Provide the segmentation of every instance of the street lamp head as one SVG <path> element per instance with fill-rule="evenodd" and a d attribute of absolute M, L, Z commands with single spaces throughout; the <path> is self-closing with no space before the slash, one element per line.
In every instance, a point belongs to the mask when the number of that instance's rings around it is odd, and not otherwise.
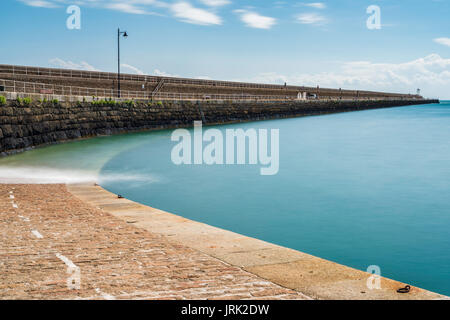
<path fill-rule="evenodd" d="M 121 31 L 119 27 L 118 30 L 117 37 L 118 55 L 118 79 L 117 79 L 118 95 L 119 99 L 121 95 L 120 86 L 120 35 L 121 35 L 125 38 L 127 38 L 128 37 L 128 33 L 125 31 Z"/>

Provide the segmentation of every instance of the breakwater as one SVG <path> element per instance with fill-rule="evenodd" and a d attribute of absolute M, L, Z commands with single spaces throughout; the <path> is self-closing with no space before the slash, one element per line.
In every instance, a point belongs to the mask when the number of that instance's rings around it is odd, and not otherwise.
<path fill-rule="evenodd" d="M 352 90 L 337 88 L 310 87 L 290 85 L 252 83 L 167 77 L 145 75 L 127 74 L 122 73 L 120 77 L 121 81 L 121 92 L 120 96 L 124 98 L 145 99 L 149 98 L 171 100 L 201 100 L 207 97 L 213 100 L 234 100 L 238 99 L 245 100 L 274 100 L 323 99 L 423 99 L 420 95 L 359 90 Z M 6 65 L 0 65 L 0 91 L 16 93 L 90 96 L 103 97 L 119 97 L 117 87 L 117 73 L 62 69 Z"/>
<path fill-rule="evenodd" d="M 202 120 L 207 124 L 215 124 L 294 117 L 393 107 L 433 103 L 440 102 L 437 100 L 373 100 L 361 101 L 341 100 L 323 101 L 256 102 L 208 101 L 199 102 L 185 101 L 141 102 L 137 101 L 125 101 L 121 102 L 109 101 L 71 102 L 48 101 L 42 102 L 27 100 L 8 101 L 0 107 L 0 154 L 5 155 L 21 151 L 38 146 L 95 136 L 146 130 L 193 126 L 193 121 Z"/>

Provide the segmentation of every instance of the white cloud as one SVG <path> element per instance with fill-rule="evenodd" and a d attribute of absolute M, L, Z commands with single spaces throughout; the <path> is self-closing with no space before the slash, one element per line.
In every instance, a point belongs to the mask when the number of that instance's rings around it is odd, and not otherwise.
<path fill-rule="evenodd" d="M 239 81 L 247 81 L 263 83 L 277 83 L 282 84 L 285 82 L 292 85 L 302 85 L 314 87 L 318 85 L 322 87 L 355 89 L 362 90 L 373 90 L 391 92 L 414 93 L 417 88 L 421 88 L 424 95 L 433 97 L 450 98 L 450 92 L 447 91 L 450 86 L 450 59 L 444 58 L 437 54 L 429 54 L 431 55 L 411 61 L 400 63 L 375 63 L 367 61 L 357 61 L 344 63 L 337 71 L 331 72 L 325 72 L 314 74 L 308 74 L 284 75 L 276 73 L 262 73 L 251 79 L 242 79 Z"/>
<path fill-rule="evenodd" d="M 94 71 L 102 71 L 97 69 L 85 61 L 81 61 L 80 63 L 75 63 L 69 60 L 63 60 L 59 58 L 54 58 L 49 60 L 51 66 L 60 68 L 77 70 Z M 130 70 L 132 73 L 140 75 L 146 75 L 146 73 L 140 69 L 134 66 L 128 64 L 122 63 L 121 66 L 123 69 Z M 181 77 L 176 74 L 172 74 L 162 71 L 158 69 L 154 69 L 153 75 L 165 77 Z M 202 78 L 205 79 L 205 77 Z"/>
<path fill-rule="evenodd" d="M 276 24 L 276 19 L 271 17 L 263 16 L 255 12 L 253 12 L 245 10 L 236 10 L 233 12 L 240 14 L 241 21 L 243 21 L 248 27 L 262 29 L 269 29 L 274 25 Z"/>
<path fill-rule="evenodd" d="M 315 13 L 305 13 L 297 16 L 297 20 L 298 22 L 303 24 L 318 25 L 323 25 L 327 23 L 329 21 L 325 17 L 319 14 Z"/>
<path fill-rule="evenodd" d="M 176 75 L 165 72 L 158 69 L 154 69 L 153 74 L 157 76 L 166 77 L 179 77 L 179 75 Z"/>
<path fill-rule="evenodd" d="M 212 7 L 217 7 L 226 5 L 231 3 L 231 1 L 227 0 L 201 0 L 199 1 L 205 5 Z"/>
<path fill-rule="evenodd" d="M 69 60 L 67 61 L 63 60 L 59 58 L 54 58 L 49 60 L 49 63 L 54 66 L 61 68 L 78 70 L 95 71 L 100 71 L 88 63 L 84 61 L 82 61 L 79 63 L 75 63 Z"/>
<path fill-rule="evenodd" d="M 324 9 L 326 8 L 326 4 L 325 4 L 321 2 L 316 2 L 312 3 L 304 3 L 304 5 L 310 7 L 318 9 Z"/>
<path fill-rule="evenodd" d="M 56 4 L 49 1 L 39 0 L 19 0 L 22 2 L 26 4 L 27 5 L 35 7 L 54 8 L 58 6 Z"/>
<path fill-rule="evenodd" d="M 148 6 L 158 7 L 161 8 L 168 7 L 167 3 L 156 0 L 86 0 L 71 1 L 69 0 L 17 0 L 30 6 L 50 8 L 54 8 L 64 4 L 65 5 L 74 4 L 82 6 L 87 6 L 103 8 L 134 14 L 159 14 L 148 10 Z"/>
<path fill-rule="evenodd" d="M 195 77 L 194 78 L 194 79 L 207 80 L 212 80 L 212 78 L 208 76 L 197 76 Z"/>
<path fill-rule="evenodd" d="M 202 3 L 211 8 L 207 9 L 194 7 L 191 3 L 185 0 L 179 0 L 172 2 L 168 2 L 157 0 L 76 0 L 72 1 L 68 0 L 16 0 L 31 6 L 51 8 L 57 7 L 63 4 L 73 4 L 101 8 L 118 11 L 126 13 L 142 15 L 146 14 L 150 15 L 164 15 L 150 9 L 165 9 L 172 13 L 175 18 L 187 23 L 202 25 L 222 25 L 222 18 L 213 11 L 214 9 L 231 3 L 231 0 L 198 0 Z"/>
<path fill-rule="evenodd" d="M 128 64 L 121 64 L 121 67 L 131 70 L 134 73 L 140 75 L 145 75 L 145 73 L 136 67 L 133 66 Z"/>
<path fill-rule="evenodd" d="M 106 8 L 110 9 L 127 13 L 136 14 L 144 14 L 148 13 L 143 9 L 138 7 L 133 4 L 127 3 L 111 3 L 113 4 L 108 4 L 107 3 Z"/>
<path fill-rule="evenodd" d="M 125 2 L 129 2 L 135 4 L 141 4 L 148 5 L 157 3 L 157 1 L 155 0 L 114 0 L 116 1 Z M 96 0 L 92 0 L 90 1 L 94 1 Z"/>
<path fill-rule="evenodd" d="M 222 25 L 222 19 L 215 14 L 207 10 L 193 7 L 190 3 L 181 1 L 173 4 L 170 8 L 174 16 L 180 20 L 187 23 L 202 25 Z"/>
<path fill-rule="evenodd" d="M 438 38 L 434 39 L 434 42 L 447 46 L 449 46 L 450 48 L 450 38 L 441 37 L 443 38 Z"/>

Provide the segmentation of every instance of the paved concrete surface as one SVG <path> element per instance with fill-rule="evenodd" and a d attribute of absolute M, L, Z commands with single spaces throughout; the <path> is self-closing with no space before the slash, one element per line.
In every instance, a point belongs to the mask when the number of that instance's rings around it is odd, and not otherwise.
<path fill-rule="evenodd" d="M 0 299 L 310 299 L 299 292 L 285 288 L 188 246 L 170 241 L 170 237 L 144 230 L 134 218 L 118 218 L 107 212 L 126 211 L 136 207 L 133 203 L 118 200 L 98 187 L 69 187 L 73 191 L 104 203 L 105 210 L 97 209 L 73 196 L 64 185 L 0 185 L 0 227 L 2 238 L 0 245 Z"/>
<path fill-rule="evenodd" d="M 402 294 L 396 290 L 403 287 L 407 284 L 381 277 L 381 289 L 370 290 L 367 286 L 367 280 L 371 275 L 361 271 L 293 250 L 186 219 L 182 217 L 136 203 L 126 199 L 121 199 L 98 186 L 90 185 L 70 185 L 67 189 L 84 202 L 113 215 L 135 226 L 156 234 L 160 235 L 172 243 L 177 243 L 218 259 L 229 265 L 240 268 L 269 281 L 297 291 L 315 299 L 446 299 L 444 296 L 412 286 L 410 293 Z"/>

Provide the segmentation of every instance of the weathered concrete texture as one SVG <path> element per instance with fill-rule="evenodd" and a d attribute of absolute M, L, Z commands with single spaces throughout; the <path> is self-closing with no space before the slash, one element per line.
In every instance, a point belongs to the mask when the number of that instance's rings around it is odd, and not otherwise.
<path fill-rule="evenodd" d="M 168 241 L 166 237 L 139 228 L 133 221 L 119 219 L 102 210 L 96 209 L 79 200 L 67 191 L 65 185 L 0 185 L 0 230 L 3 238 L 0 244 L 0 299 L 310 299 L 301 293 L 285 288 L 184 245 Z M 75 273 L 68 268 L 71 264 L 80 271 L 80 289 L 69 289 L 66 281 Z"/>
<path fill-rule="evenodd" d="M 98 186 L 82 186 L 70 185 L 68 190 L 85 202 L 90 204 L 136 226 L 162 236 L 174 243 L 181 244 L 216 258 L 226 263 L 243 269 L 263 278 L 287 288 L 293 289 L 315 299 L 441 299 L 446 297 L 413 286 L 411 292 L 406 294 L 397 293 L 397 289 L 404 287 L 406 284 L 385 278 L 381 278 L 381 290 L 370 290 L 367 286 L 368 273 L 341 265 L 297 251 L 293 250 L 186 219 L 179 216 L 133 202 L 126 199 L 121 199 Z"/>
<path fill-rule="evenodd" d="M 34 102 L 29 106 L 25 106 L 13 101 L 4 106 L 0 106 L 0 153 L 5 154 L 19 151 L 37 146 L 86 137 L 142 130 L 192 126 L 194 121 L 202 120 L 201 109 L 207 124 L 211 124 L 293 117 L 380 108 L 437 102 L 433 100 L 384 100 L 382 101 L 311 101 L 259 103 L 244 102 L 240 103 L 224 102 L 177 102 L 170 101 L 147 103 L 142 102 L 118 103 L 111 102 L 103 103 L 69 103 L 40 103 Z"/>

